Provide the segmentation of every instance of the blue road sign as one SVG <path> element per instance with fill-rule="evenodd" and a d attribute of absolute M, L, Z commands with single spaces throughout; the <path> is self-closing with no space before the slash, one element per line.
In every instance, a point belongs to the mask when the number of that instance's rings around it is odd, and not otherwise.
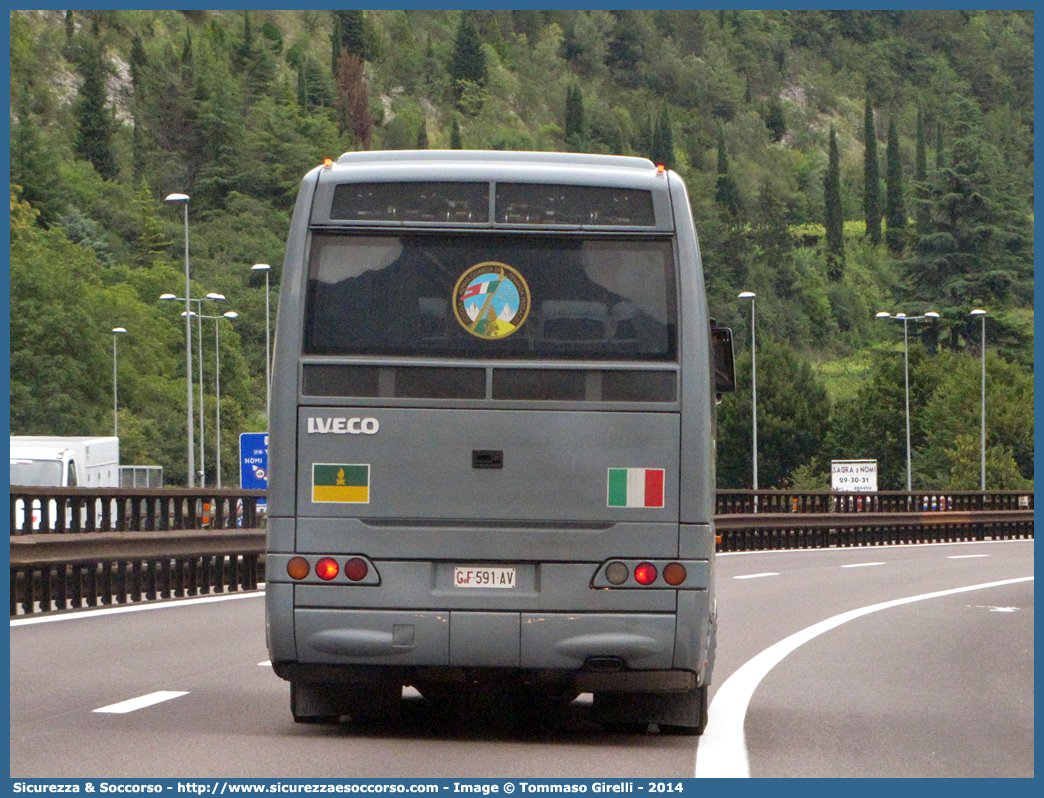
<path fill-rule="evenodd" d="M 268 433 L 241 433 L 240 441 L 241 489 L 267 489 L 268 475 Z"/>

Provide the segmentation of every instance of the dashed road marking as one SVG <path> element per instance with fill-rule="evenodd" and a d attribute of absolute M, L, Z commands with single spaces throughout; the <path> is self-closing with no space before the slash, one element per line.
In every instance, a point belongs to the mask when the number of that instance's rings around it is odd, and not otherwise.
<path fill-rule="evenodd" d="M 884 562 L 867 562 L 863 563 L 846 564 L 841 566 L 843 568 L 857 568 L 875 566 L 884 565 Z"/>
<path fill-rule="evenodd" d="M 951 559 L 958 559 L 981 558 L 985 558 L 991 556 L 987 554 L 970 554 L 968 555 L 950 555 L 946 558 Z"/>
<path fill-rule="evenodd" d="M 760 573 L 734 576 L 733 579 L 752 579 L 779 575 L 779 572 L 766 572 Z"/>
<path fill-rule="evenodd" d="M 186 691 L 159 691 L 93 710 L 98 713 L 125 714 L 179 697 L 188 694 Z"/>

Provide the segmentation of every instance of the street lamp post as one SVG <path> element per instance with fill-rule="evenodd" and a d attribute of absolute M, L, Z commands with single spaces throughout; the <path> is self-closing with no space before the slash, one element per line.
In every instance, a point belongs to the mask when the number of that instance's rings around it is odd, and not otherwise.
<path fill-rule="evenodd" d="M 238 312 L 228 311 L 221 316 L 207 316 L 201 315 L 199 319 L 210 319 L 215 321 L 215 375 L 216 411 L 216 488 L 221 489 L 221 432 L 220 407 L 220 320 L 226 318 L 231 320 L 238 317 Z"/>
<path fill-rule="evenodd" d="M 122 327 L 116 327 L 112 329 L 113 337 L 113 387 L 114 409 L 114 437 L 118 437 L 118 394 L 117 371 L 117 339 L 120 334 L 126 334 L 127 330 Z"/>
<path fill-rule="evenodd" d="M 201 309 L 201 299 L 195 303 L 197 310 L 189 315 L 197 315 L 197 339 L 199 378 L 199 464 L 197 472 L 199 479 L 199 485 L 202 489 L 206 486 L 205 473 L 204 394 L 204 380 L 202 346 L 202 324 L 198 316 Z"/>
<path fill-rule="evenodd" d="M 266 427 L 268 424 L 268 417 L 270 409 L 270 396 L 271 392 L 270 369 L 270 324 L 269 291 L 269 280 L 270 264 L 259 263 L 252 266 L 252 271 L 264 271 L 265 275 L 265 288 L 266 310 L 265 314 L 266 326 L 266 359 L 265 363 L 266 385 Z"/>
<path fill-rule="evenodd" d="M 757 446 L 757 411 L 756 388 L 756 349 L 755 326 L 755 303 L 756 293 L 748 291 L 738 294 L 738 298 L 749 298 L 751 302 L 751 345 L 752 367 L 752 453 L 753 475 L 753 490 L 758 491 Z M 755 494 L 754 501 L 754 511 L 757 512 L 758 500 Z"/>
<path fill-rule="evenodd" d="M 982 321 L 981 332 L 981 454 L 980 484 L 982 493 L 986 491 L 986 440 L 985 417 L 985 395 L 986 373 L 986 346 L 985 327 L 986 311 L 982 309 L 974 309 L 969 314 L 973 316 L 980 316 Z"/>
<path fill-rule="evenodd" d="M 199 408 L 200 422 L 199 469 L 196 473 L 200 479 L 200 487 L 205 487 L 205 447 L 204 424 L 204 395 L 203 372 L 202 335 L 201 309 L 203 301 L 219 301 L 224 300 L 225 296 L 219 293 L 211 292 L 202 298 L 193 298 L 189 297 L 185 300 L 188 307 L 191 302 L 196 303 L 196 311 L 190 310 L 181 314 L 190 321 L 193 316 L 197 317 L 198 358 L 199 364 Z M 182 300 L 173 294 L 165 293 L 160 296 L 160 300 Z"/>
<path fill-rule="evenodd" d="M 906 440 L 906 457 L 907 489 L 908 493 L 912 491 L 911 464 L 911 441 L 909 395 L 908 341 L 908 322 L 939 318 L 939 314 L 933 311 L 929 311 L 920 316 L 909 317 L 902 313 L 893 314 L 883 311 L 876 314 L 876 318 L 887 318 L 903 322 L 904 340 L 904 362 L 905 396 Z"/>
<path fill-rule="evenodd" d="M 184 202 L 184 234 L 185 242 L 184 247 L 185 263 L 184 267 L 185 279 L 186 355 L 187 383 L 187 423 L 188 437 L 187 441 L 188 461 L 188 487 L 193 489 L 195 475 L 194 452 L 194 438 L 191 345 L 191 340 L 190 297 L 191 293 L 190 282 L 188 216 L 188 210 L 189 196 L 181 193 L 172 193 L 165 198 L 164 202 Z"/>

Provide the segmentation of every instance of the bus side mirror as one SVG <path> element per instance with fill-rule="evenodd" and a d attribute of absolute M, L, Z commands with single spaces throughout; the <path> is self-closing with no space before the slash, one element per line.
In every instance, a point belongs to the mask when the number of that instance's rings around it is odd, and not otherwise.
<path fill-rule="evenodd" d="M 713 361 L 716 399 L 720 402 L 723 394 L 735 391 L 736 385 L 732 337 L 732 330 L 726 327 L 712 326 L 710 330 Z"/>

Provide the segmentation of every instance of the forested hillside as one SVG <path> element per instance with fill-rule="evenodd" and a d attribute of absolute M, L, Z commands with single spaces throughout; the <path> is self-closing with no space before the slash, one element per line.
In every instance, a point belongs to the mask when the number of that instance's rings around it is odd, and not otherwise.
<path fill-rule="evenodd" d="M 831 458 L 877 458 L 882 490 L 906 487 L 902 325 L 874 314 L 939 312 L 939 321 L 909 323 L 914 489 L 978 488 L 981 320 L 969 311 L 986 309 L 988 488 L 1027 487 L 1033 471 L 1033 12 L 1022 11 L 11 11 L 11 430 L 13 434 L 112 434 L 113 328 L 118 326 L 119 429 L 124 463 L 161 463 L 169 484 L 185 484 L 184 303 L 158 301 L 162 293 L 184 293 L 184 203 L 163 201 L 170 193 L 187 193 L 193 297 L 217 291 L 227 300 L 203 305 L 205 315 L 235 310 L 239 318 L 221 322 L 222 481 L 237 485 L 238 433 L 265 429 L 265 276 L 250 266 L 268 262 L 275 300 L 291 208 L 300 179 L 309 168 L 347 150 L 434 148 L 557 150 L 639 155 L 675 169 L 689 185 L 713 315 L 736 331 L 739 389 L 719 406 L 719 487 L 751 486 L 750 300 L 736 294 L 756 292 L 759 486 L 826 488 Z M 207 483 L 215 481 L 214 321 L 203 322 Z"/>

